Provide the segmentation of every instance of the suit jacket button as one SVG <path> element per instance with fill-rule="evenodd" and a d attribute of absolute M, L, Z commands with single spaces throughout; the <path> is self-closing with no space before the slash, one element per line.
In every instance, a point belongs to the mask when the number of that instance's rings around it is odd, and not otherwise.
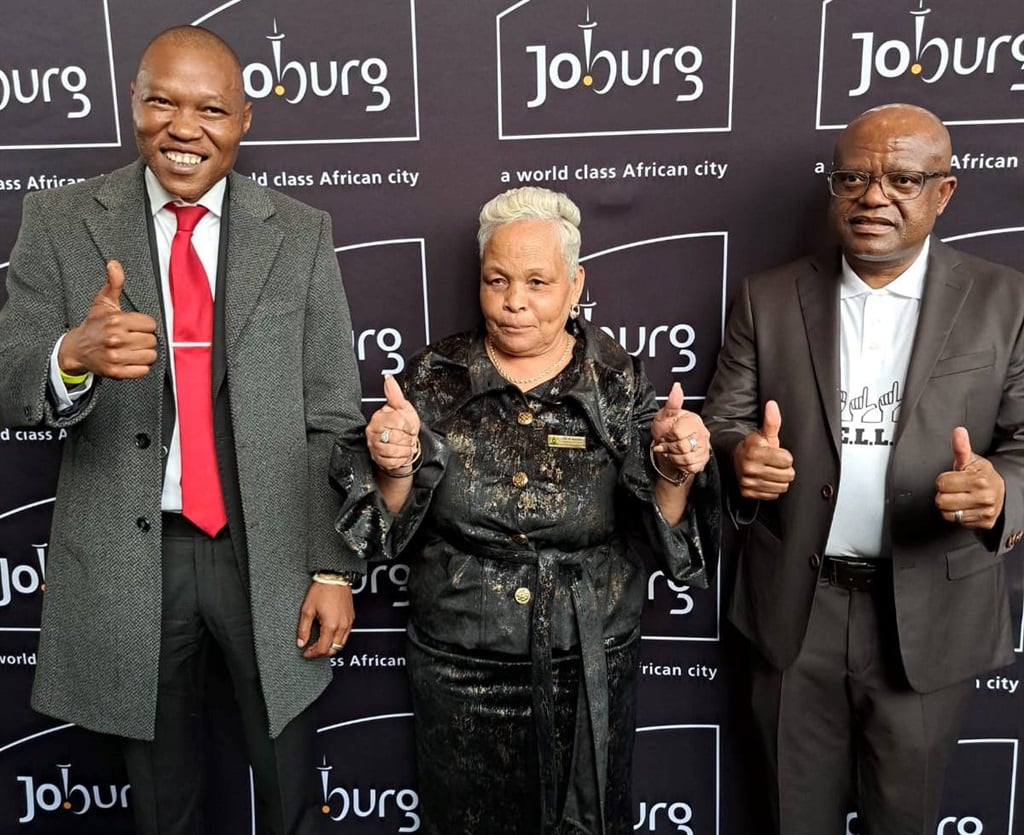
<path fill-rule="evenodd" d="M 521 489 L 526 487 L 529 482 L 529 479 L 526 473 L 520 471 L 513 475 L 511 480 L 514 487 Z"/>
<path fill-rule="evenodd" d="M 169 448 L 165 445 L 161 445 L 160 454 L 161 458 L 167 458 L 169 454 Z"/>
<path fill-rule="evenodd" d="M 523 545 L 528 544 L 529 540 L 528 535 L 520 533 L 513 536 L 513 540 L 516 544 Z"/>
<path fill-rule="evenodd" d="M 151 528 L 151 525 L 149 521 L 146 517 L 140 517 L 136 519 L 136 524 L 139 529 L 144 532 L 148 532 Z"/>
<path fill-rule="evenodd" d="M 136 446 L 140 449 L 145 449 L 149 447 L 151 443 L 151 440 L 149 435 L 145 433 L 138 433 L 135 437 Z"/>
<path fill-rule="evenodd" d="M 815 570 L 819 569 L 821 564 L 822 560 L 820 555 L 814 552 L 809 559 L 810 566 Z"/>
<path fill-rule="evenodd" d="M 517 603 L 521 605 L 527 604 L 530 600 L 532 596 L 531 591 L 525 587 L 520 587 L 515 590 L 514 594 L 514 598 Z"/>
<path fill-rule="evenodd" d="M 830 500 L 833 496 L 835 492 L 834 487 L 830 484 L 825 484 L 821 489 L 821 493 L 822 497 L 826 500 Z"/>

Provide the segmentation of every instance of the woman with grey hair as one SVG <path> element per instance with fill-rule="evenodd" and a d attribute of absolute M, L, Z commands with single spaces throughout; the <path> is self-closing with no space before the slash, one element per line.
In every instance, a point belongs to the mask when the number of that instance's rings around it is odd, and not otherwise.
<path fill-rule="evenodd" d="M 535 835 L 632 832 L 630 780 L 639 660 L 639 624 L 645 589 L 644 553 L 677 581 L 705 587 L 718 548 L 720 511 L 718 483 L 706 430 L 698 415 L 683 409 L 682 389 L 676 383 L 660 411 L 641 365 L 605 334 L 577 316 L 585 272 L 579 264 L 579 209 L 566 195 L 528 186 L 496 196 L 479 213 L 481 329 L 444 338 L 411 360 L 400 381 L 385 378 L 386 403 L 372 415 L 363 437 L 349 437 L 336 444 L 331 476 L 344 501 L 337 527 L 348 547 L 407 557 L 411 568 L 407 661 L 414 708 L 422 830 L 440 835 Z"/>

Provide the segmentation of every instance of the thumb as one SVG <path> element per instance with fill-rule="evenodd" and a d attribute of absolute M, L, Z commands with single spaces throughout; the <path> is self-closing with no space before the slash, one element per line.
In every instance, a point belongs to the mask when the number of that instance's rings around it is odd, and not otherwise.
<path fill-rule="evenodd" d="M 968 430 L 964 427 L 957 427 L 953 430 L 951 444 L 954 457 L 953 469 L 956 471 L 961 471 L 966 469 L 970 463 L 973 457 Z"/>
<path fill-rule="evenodd" d="M 773 400 L 768 400 L 765 405 L 762 433 L 770 447 L 780 448 L 779 435 L 781 427 L 781 414 L 777 402 Z"/>
<path fill-rule="evenodd" d="M 408 404 L 399 385 L 389 373 L 384 379 L 384 392 L 387 405 L 396 410 L 397 410 Z"/>
<path fill-rule="evenodd" d="M 101 303 L 120 310 L 120 297 L 125 279 L 123 268 L 117 260 L 112 260 L 107 263 L 106 272 L 106 282 L 94 299 L 94 304 Z"/>
<path fill-rule="evenodd" d="M 681 410 L 683 406 L 684 400 L 683 390 L 680 383 L 675 382 L 671 388 L 667 399 L 665 405 L 667 409 L 675 411 Z"/>

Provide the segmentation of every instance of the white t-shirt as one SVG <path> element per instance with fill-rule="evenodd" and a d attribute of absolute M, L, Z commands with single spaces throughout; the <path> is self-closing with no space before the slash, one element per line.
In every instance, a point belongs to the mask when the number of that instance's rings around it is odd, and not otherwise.
<path fill-rule="evenodd" d="M 924 285 L 929 245 L 927 240 L 916 260 L 898 277 L 881 289 L 873 289 L 861 280 L 843 257 L 839 304 L 841 328 L 840 343 L 841 470 L 835 512 L 826 547 L 826 554 L 870 558 L 880 557 L 885 510 L 885 486 L 891 448 L 900 413 L 907 369 L 910 360 Z"/>

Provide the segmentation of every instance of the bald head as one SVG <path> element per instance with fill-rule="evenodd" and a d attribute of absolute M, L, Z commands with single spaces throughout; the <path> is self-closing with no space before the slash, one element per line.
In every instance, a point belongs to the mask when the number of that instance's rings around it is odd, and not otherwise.
<path fill-rule="evenodd" d="M 203 27 L 188 25 L 179 25 L 165 30 L 156 35 L 147 45 L 142 54 L 139 64 L 138 71 L 142 71 L 148 56 L 153 49 L 164 45 L 186 49 L 208 50 L 220 53 L 234 64 L 240 76 L 242 70 L 240 61 L 237 55 L 230 45 L 215 33 Z"/>
<path fill-rule="evenodd" d="M 836 168 L 847 167 L 839 164 L 845 148 L 863 143 L 875 146 L 901 146 L 912 143 L 923 152 L 927 159 L 922 159 L 921 165 L 936 171 L 949 171 L 952 151 L 949 132 L 939 118 L 926 109 L 906 103 L 893 103 L 879 106 L 866 111 L 853 119 L 837 139 L 834 158 Z"/>

